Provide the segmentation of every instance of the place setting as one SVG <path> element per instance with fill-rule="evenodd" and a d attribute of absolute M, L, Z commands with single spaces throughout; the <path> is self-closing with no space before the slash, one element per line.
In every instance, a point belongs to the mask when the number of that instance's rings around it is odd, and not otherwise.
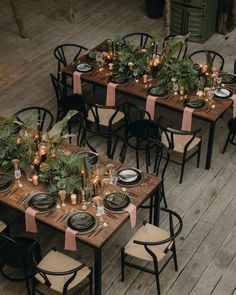
<path fill-rule="evenodd" d="M 8 192 L 10 192 L 14 185 L 14 179 L 12 175 L 8 173 L 0 173 L 0 197 L 2 197 L 8 194 Z"/>
<path fill-rule="evenodd" d="M 139 185 L 142 181 L 142 171 L 136 168 L 120 168 L 122 169 L 118 169 L 117 174 L 118 177 L 117 184 L 121 186 L 130 187 Z"/>

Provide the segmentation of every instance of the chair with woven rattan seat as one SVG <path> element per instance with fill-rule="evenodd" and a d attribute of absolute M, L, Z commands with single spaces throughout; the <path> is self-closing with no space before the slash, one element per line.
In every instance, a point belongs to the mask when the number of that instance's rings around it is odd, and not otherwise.
<path fill-rule="evenodd" d="M 160 138 L 158 126 L 155 121 L 152 121 L 149 112 L 143 108 L 132 103 L 125 103 L 121 105 L 125 114 L 125 138 L 127 146 L 135 150 L 136 158 L 136 166 L 139 170 L 140 166 L 140 158 L 139 153 L 143 151 L 147 151 L 144 159 L 148 159 L 146 162 L 146 170 L 148 173 L 149 169 L 150 159 L 149 159 L 148 154 L 147 144 L 146 140 L 149 138 L 159 139 Z"/>
<path fill-rule="evenodd" d="M 45 255 L 40 262 L 35 265 L 35 275 L 32 282 L 32 295 L 37 294 L 35 293 L 46 294 L 37 288 L 39 284 L 41 284 L 56 292 L 60 294 L 66 295 L 70 291 L 79 289 L 81 291 L 89 286 L 90 293 L 88 294 L 93 295 L 93 273 L 92 268 L 89 268 L 84 264 L 54 249 Z M 81 288 L 78 286 L 82 284 Z"/>
<path fill-rule="evenodd" d="M 0 233 L 4 232 L 4 231 L 9 234 L 9 230 L 8 226 L 4 221 L 0 220 Z"/>
<path fill-rule="evenodd" d="M 180 233 L 183 225 L 181 217 L 173 211 L 166 208 L 161 208 L 161 213 L 168 214 L 168 230 L 166 230 L 146 222 L 143 222 L 143 224 L 137 231 L 134 235 L 128 242 L 121 250 L 121 280 L 124 281 L 125 277 L 125 266 L 131 267 L 151 274 L 155 275 L 156 280 L 157 294 L 160 295 L 160 286 L 159 275 L 167 265 L 172 258 L 175 266 L 175 270 L 178 271 L 178 267 L 177 260 L 175 240 Z M 147 263 L 152 263 L 154 267 L 154 270 L 140 265 L 141 264 L 136 263 L 137 260 Z M 163 265 L 160 269 L 159 264 L 163 259 Z M 128 257 L 136 259 L 128 262 Z M 167 254 L 171 251 L 171 255 Z"/>
<path fill-rule="evenodd" d="M 122 36 L 121 40 L 125 43 L 127 44 L 130 43 L 135 44 L 141 48 L 141 49 L 145 49 L 149 44 L 154 42 L 154 40 L 152 36 L 150 34 L 141 32 L 138 32 L 134 33 L 130 33 L 123 36 Z"/>
<path fill-rule="evenodd" d="M 228 128 L 228 133 L 225 143 L 222 153 L 225 153 L 226 149 L 228 145 L 228 143 L 230 143 L 234 145 L 236 145 L 236 139 L 235 141 L 236 131 L 236 118 L 233 118 L 229 120 L 227 124 Z"/>
<path fill-rule="evenodd" d="M 179 183 L 182 183 L 185 165 L 185 163 L 189 161 L 192 157 L 197 156 L 197 167 L 198 169 L 200 164 L 201 146 L 202 140 L 201 136 L 197 137 L 197 133 L 201 130 L 199 129 L 195 131 L 185 131 L 176 129 L 169 127 L 163 128 L 165 127 L 161 127 L 162 129 L 161 141 L 168 147 L 168 149 L 181 155 L 182 155 L 182 159 L 180 163 L 176 161 L 171 158 L 170 162 L 171 161 L 182 166 L 181 167 L 180 179 Z"/>
<path fill-rule="evenodd" d="M 82 95 L 77 94 L 67 95 L 66 98 L 63 94 L 64 92 L 63 90 L 65 86 L 60 82 L 58 78 L 56 78 L 51 72 L 50 74 L 51 80 L 55 91 L 57 102 L 57 111 L 56 122 L 61 119 L 66 115 L 69 110 L 76 110 L 82 113 L 85 118 L 87 115 L 85 103 Z"/>
<path fill-rule="evenodd" d="M 199 51 L 195 51 L 189 54 L 189 57 L 194 63 L 199 64 L 207 64 L 207 57 L 208 53 L 211 60 L 211 66 L 215 68 L 219 71 L 222 71 L 224 66 L 224 59 L 222 55 L 215 51 L 209 50 L 197 50 Z"/>
<path fill-rule="evenodd" d="M 47 109 L 43 107 L 34 106 L 32 107 L 28 107 L 20 110 L 15 113 L 16 118 L 19 123 L 24 124 L 24 121 L 29 119 L 32 118 L 33 127 L 35 130 L 44 131 L 48 131 L 52 128 L 54 119 L 52 113 Z"/>
<path fill-rule="evenodd" d="M 87 48 L 78 44 L 74 44 L 71 43 L 67 44 L 62 44 L 58 46 L 54 49 L 54 55 L 58 62 L 57 67 L 57 79 L 61 81 L 61 69 L 69 64 L 69 62 L 75 61 L 83 54 L 87 51 Z"/>
<path fill-rule="evenodd" d="M 38 242 L 31 238 L 27 237 L 20 237 L 12 238 L 3 234 L 0 234 L 0 269 L 2 276 L 10 281 L 17 282 L 25 281 L 28 295 L 31 295 L 30 288 L 30 280 L 32 277 L 34 272 L 33 271 L 34 261 L 40 261 L 41 257 L 41 251 Z M 13 270 L 18 272 L 17 273 L 13 273 L 12 269 Z"/>

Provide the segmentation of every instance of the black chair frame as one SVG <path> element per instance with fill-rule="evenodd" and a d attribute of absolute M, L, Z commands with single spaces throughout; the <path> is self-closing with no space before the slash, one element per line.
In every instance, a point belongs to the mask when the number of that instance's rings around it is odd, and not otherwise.
<path fill-rule="evenodd" d="M 52 128 L 54 119 L 52 113 L 47 109 L 43 107 L 33 106 L 34 107 L 30 107 L 24 108 L 18 111 L 13 115 L 15 115 L 18 122 L 24 125 L 24 121 L 19 117 L 19 115 L 25 112 L 32 111 L 32 112 L 35 111 L 37 112 L 37 130 L 42 132 L 43 131 L 46 117 L 50 118 L 49 119 L 49 124 L 47 128 L 46 127 L 46 131 L 48 131 Z"/>
<path fill-rule="evenodd" d="M 125 44 L 128 43 L 128 39 L 135 36 L 140 37 L 139 46 L 142 49 L 146 48 L 147 45 L 149 40 L 152 42 L 154 42 L 154 41 L 153 37 L 150 34 L 141 32 L 137 32 L 135 33 L 131 33 L 124 35 L 121 39 Z"/>
<path fill-rule="evenodd" d="M 228 145 L 228 143 L 230 143 L 234 145 L 236 145 L 235 137 L 236 133 L 236 118 L 235 118 L 228 120 L 228 130 L 229 130 L 225 143 L 222 153 L 225 153 L 226 149 Z"/>
<path fill-rule="evenodd" d="M 133 243 L 137 244 L 142 245 L 145 249 L 151 256 L 153 260 L 154 270 L 147 268 L 131 262 L 125 260 L 128 255 L 125 252 L 124 248 L 121 249 L 121 280 L 123 283 L 125 276 L 125 265 L 151 274 L 155 275 L 156 281 L 157 290 L 157 294 L 160 295 L 160 284 L 159 275 L 165 268 L 171 259 L 173 258 L 175 267 L 175 271 L 178 271 L 178 267 L 176 251 L 175 239 L 180 233 L 183 227 L 183 223 L 181 217 L 175 212 L 169 209 L 165 208 L 160 208 L 160 210 L 168 213 L 169 217 L 169 221 L 170 237 L 164 240 L 156 242 L 151 242 L 134 240 Z M 166 253 L 171 250 L 172 254 L 168 258 L 159 270 L 159 264 L 156 255 L 151 251 L 151 246 L 156 246 L 161 245 L 167 243 L 169 244 L 165 250 L 165 254 Z M 179 222 L 177 230 L 175 230 L 173 220 L 173 215 Z M 147 224 L 144 220 L 143 225 Z M 171 242 L 172 244 L 170 248 Z"/>
<path fill-rule="evenodd" d="M 223 70 L 224 64 L 224 59 L 222 55 L 217 52 L 210 50 L 197 50 L 199 51 L 195 51 L 189 54 L 189 58 L 192 59 L 193 56 L 204 53 L 209 54 L 210 54 L 211 58 L 211 66 L 214 67 L 214 65 L 213 65 L 216 58 L 217 56 L 221 62 L 220 68 L 217 70 L 221 71 Z"/>

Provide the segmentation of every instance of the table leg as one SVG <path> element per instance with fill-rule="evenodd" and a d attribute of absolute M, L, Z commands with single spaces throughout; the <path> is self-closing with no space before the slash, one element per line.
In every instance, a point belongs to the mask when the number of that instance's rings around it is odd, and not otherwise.
<path fill-rule="evenodd" d="M 160 209 L 161 195 L 161 191 L 160 187 L 159 187 L 154 194 L 154 205 L 153 209 L 154 207 L 153 220 L 153 224 L 157 226 L 159 226 L 160 216 Z"/>
<path fill-rule="evenodd" d="M 99 295 L 103 294 L 102 293 L 102 257 L 101 248 L 95 248 L 94 251 L 94 276 L 95 286 L 95 290 L 94 294 Z"/>
<path fill-rule="evenodd" d="M 209 169 L 211 165 L 211 161 L 213 146 L 215 130 L 215 122 L 211 122 L 210 124 L 208 140 L 207 154 L 206 157 L 205 169 Z"/>

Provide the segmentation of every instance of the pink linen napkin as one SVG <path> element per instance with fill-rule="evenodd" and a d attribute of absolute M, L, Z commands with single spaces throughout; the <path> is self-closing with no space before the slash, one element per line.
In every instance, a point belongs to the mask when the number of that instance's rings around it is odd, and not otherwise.
<path fill-rule="evenodd" d="M 234 94 L 231 98 L 233 101 L 233 118 L 235 118 L 236 116 L 236 94 Z"/>
<path fill-rule="evenodd" d="M 116 101 L 115 93 L 116 95 L 116 87 L 119 85 L 111 82 L 109 82 L 107 86 L 106 104 L 106 106 L 111 106 L 111 107 L 115 106 L 116 102 L 115 99 Z"/>
<path fill-rule="evenodd" d="M 148 95 L 146 101 L 146 111 L 149 112 L 150 116 L 151 114 L 151 120 L 154 120 L 155 112 L 155 105 L 156 97 L 151 95 Z M 145 119 L 148 119 L 148 117 L 146 113 L 145 115 Z"/>
<path fill-rule="evenodd" d="M 37 233 L 38 231 L 36 223 L 35 216 L 38 212 L 39 211 L 32 209 L 34 208 L 28 207 L 25 211 L 25 222 L 26 232 L 28 232 Z"/>
<path fill-rule="evenodd" d="M 130 221 L 132 230 L 136 225 L 136 220 L 137 216 L 136 211 L 136 206 L 134 204 L 130 203 L 127 207 L 123 209 L 123 210 L 128 212 L 130 216 Z"/>
<path fill-rule="evenodd" d="M 182 121 L 182 125 L 181 130 L 191 131 L 192 121 L 192 114 L 194 109 L 187 107 L 184 108 L 184 109 Z"/>
<path fill-rule="evenodd" d="M 74 230 L 69 227 L 67 227 L 65 231 L 65 242 L 64 249 L 67 250 L 76 251 L 77 249 L 76 239 L 76 235 L 78 232 Z"/>
<path fill-rule="evenodd" d="M 73 92 L 76 94 L 82 94 L 81 79 L 81 75 L 82 73 L 75 71 L 74 70 L 73 77 Z"/>

